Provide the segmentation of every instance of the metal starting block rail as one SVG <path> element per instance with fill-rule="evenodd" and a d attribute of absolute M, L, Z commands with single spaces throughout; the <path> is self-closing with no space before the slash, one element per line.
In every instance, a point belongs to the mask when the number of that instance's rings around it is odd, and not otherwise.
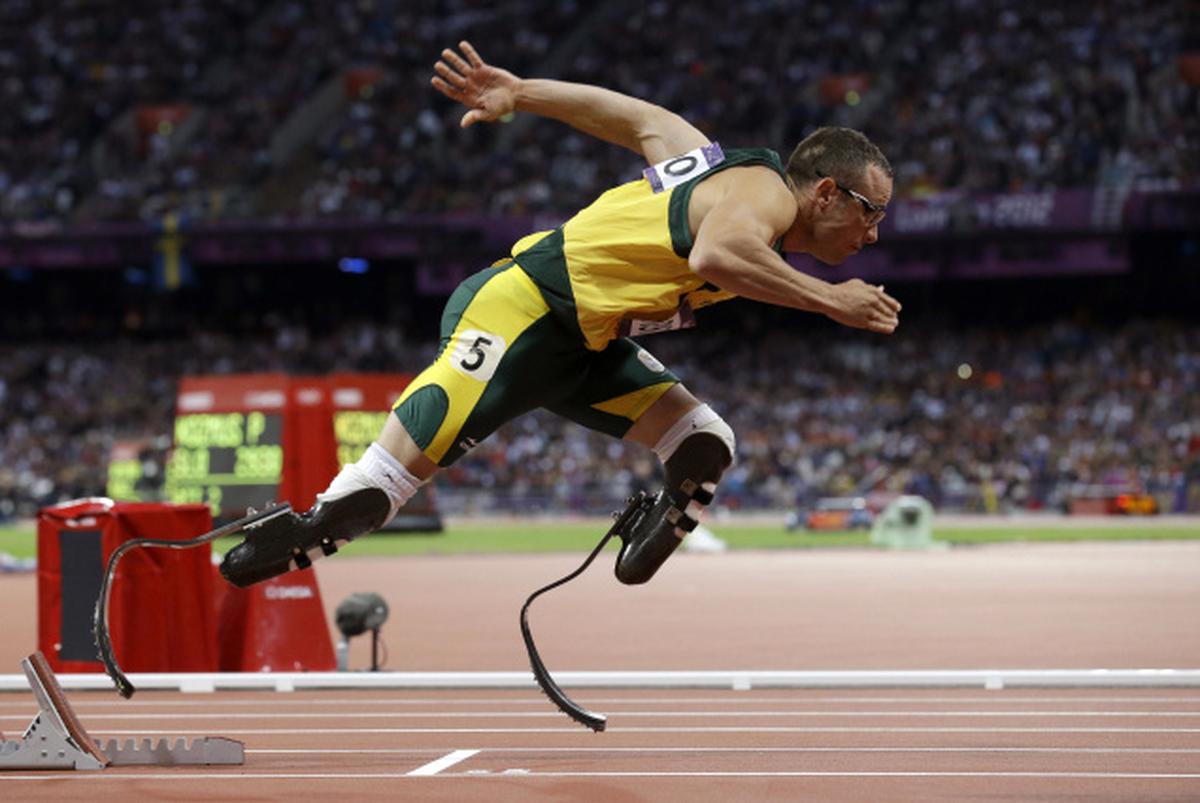
<path fill-rule="evenodd" d="M 244 763 L 244 745 L 238 741 L 221 737 L 203 737 L 188 742 L 184 738 L 134 741 L 111 739 L 100 746 L 90 737 L 68 702 L 58 681 L 42 653 L 36 652 L 20 662 L 40 710 L 19 740 L 0 739 L 0 770 L 100 770 L 110 765 L 130 766 L 135 765 L 166 766 L 193 765 L 240 765 Z"/>

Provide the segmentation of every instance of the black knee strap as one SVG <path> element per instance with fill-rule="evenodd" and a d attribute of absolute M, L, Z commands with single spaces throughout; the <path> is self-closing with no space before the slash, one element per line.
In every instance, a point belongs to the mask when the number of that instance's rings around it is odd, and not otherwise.
<path fill-rule="evenodd" d="M 669 523 L 683 531 L 689 533 L 695 529 L 699 522 L 682 511 L 672 504 L 666 511 L 663 518 Z"/>
<path fill-rule="evenodd" d="M 702 505 L 707 506 L 713 501 L 714 497 L 713 493 L 705 489 L 696 482 L 690 478 L 686 478 L 680 482 L 680 490 L 692 499 Z"/>

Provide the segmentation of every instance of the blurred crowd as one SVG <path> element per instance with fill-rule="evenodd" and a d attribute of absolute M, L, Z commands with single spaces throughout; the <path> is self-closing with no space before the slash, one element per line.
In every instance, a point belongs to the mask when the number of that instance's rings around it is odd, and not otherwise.
<path fill-rule="evenodd" d="M 461 0 L 289 0 L 260 4 L 226 0 L 142 0 L 121 4 L 11 0 L 0 5 L 0 94 L 9 113 L 0 120 L 0 219 L 45 224 L 147 219 L 178 211 L 194 218 L 384 217 L 397 213 L 477 211 L 513 213 L 571 211 L 616 181 L 637 175 L 637 158 L 544 120 L 459 131 L 459 111 L 428 87 L 431 66 L 442 47 L 470 37 L 488 60 L 522 74 L 594 82 L 665 104 L 728 146 L 765 145 L 784 151 L 817 125 L 844 124 L 864 129 L 893 158 L 900 195 L 1128 184 L 1189 185 L 1197 180 L 1198 90 L 1182 80 L 1175 64 L 1183 40 L 1183 4 L 1114 0 L 1041 4 L 1004 0 L 851 0 L 836 4 L 751 0 L 731 6 L 678 0 L 480 4 Z"/>
<path fill-rule="evenodd" d="M 3 70 L 0 92 L 7 113 L 0 120 L 0 214 L 4 220 L 72 220 L 90 196 L 126 192 L 119 187 L 136 181 L 135 174 L 154 163 L 163 149 L 163 141 L 150 141 L 143 153 L 137 148 L 114 148 L 120 158 L 106 169 L 97 164 L 107 137 L 131 143 L 129 122 L 138 106 L 186 102 L 219 106 L 224 98 L 204 78 L 212 65 L 233 63 L 241 59 L 241 33 L 254 13 L 238 0 L 168 0 L 139 0 L 113 5 L 73 0 L 46 4 L 32 0 L 8 0 L 0 6 L 0 64 Z"/>
<path fill-rule="evenodd" d="M 890 338 L 839 329 L 836 337 L 773 330 L 754 337 L 701 333 L 652 337 L 643 343 L 732 424 L 738 436 L 738 458 L 721 486 L 717 504 L 736 510 L 781 510 L 807 507 L 823 496 L 919 493 L 943 510 L 994 512 L 1067 509 L 1076 498 L 1124 492 L 1152 494 L 1163 512 L 1200 512 L 1200 330 L 1174 323 L 1136 321 L 1111 330 L 1057 322 L 1013 333 L 985 327 L 958 332 L 902 330 Z M 413 343 L 398 328 L 358 323 L 320 337 L 300 327 L 279 325 L 269 338 L 202 333 L 185 342 L 114 340 L 85 345 L 50 343 L 0 347 L 0 517 L 32 515 L 40 505 L 104 492 L 110 448 L 117 439 L 170 437 L 176 379 L 182 374 L 250 371 L 415 370 L 432 356 L 432 347 Z M 454 511 L 597 512 L 609 509 L 635 489 L 656 487 L 658 463 L 648 449 L 599 435 L 541 411 L 511 422 L 437 478 L 443 506 Z"/>
<path fill-rule="evenodd" d="M 891 156 L 899 196 L 1075 187 L 1195 187 L 1200 179 L 1200 97 L 1175 66 L 1184 40 L 1183 4 L 1112 0 L 1024 3 L 1017 0 L 847 0 L 837 4 L 758 0 L 729 4 L 651 0 L 479 3 L 468 0 L 131 0 L 125 2 L 6 0 L 0 8 L 0 233 L 115 221 L 155 221 L 173 211 L 197 219 L 385 219 L 406 214 L 562 214 L 641 170 L 635 156 L 554 123 L 521 115 L 506 124 L 459 129 L 460 110 L 428 86 L 440 49 L 467 37 L 489 61 L 520 74 L 596 83 L 651 100 L 682 114 L 727 147 L 768 145 L 782 152 L 819 125 L 849 125 L 866 131 Z M 1180 323 L 1142 322 L 1107 328 L 1061 323 L 1010 331 L 906 328 L 886 341 L 853 331 L 802 340 L 781 330 L 750 337 L 662 336 L 645 344 L 734 425 L 739 437 L 738 461 L 723 484 L 719 504 L 740 509 L 791 509 L 830 495 L 920 493 L 942 509 L 982 512 L 1065 508 L 1082 496 L 1127 490 L 1152 494 L 1162 510 L 1200 512 L 1200 333 Z M 113 441 L 170 436 L 176 381 L 183 374 L 249 371 L 414 370 L 429 361 L 433 347 L 388 324 L 348 323 L 332 329 L 256 319 L 258 335 L 233 334 L 210 319 L 199 332 L 152 335 L 0 344 L 0 518 L 29 515 L 48 502 L 102 493 Z M 451 508 L 597 512 L 657 480 L 658 466 L 649 452 L 537 413 L 512 422 L 441 476 L 442 499 Z M 22 320 L 47 317 L 46 306 L 4 310 L 18 331 L 44 331 Z"/>

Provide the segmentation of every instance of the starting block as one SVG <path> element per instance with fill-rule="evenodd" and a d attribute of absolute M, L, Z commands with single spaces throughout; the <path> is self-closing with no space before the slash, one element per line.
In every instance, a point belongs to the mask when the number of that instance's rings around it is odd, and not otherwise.
<path fill-rule="evenodd" d="M 19 740 L 0 739 L 0 770 L 46 770 L 55 769 L 100 770 L 108 766 L 242 765 L 244 761 L 244 745 L 238 741 L 221 737 L 203 737 L 187 742 L 184 738 L 135 741 L 112 739 L 100 745 L 91 738 L 66 699 L 65 695 L 43 654 L 39 651 L 22 660 L 22 666 L 40 710 Z"/>

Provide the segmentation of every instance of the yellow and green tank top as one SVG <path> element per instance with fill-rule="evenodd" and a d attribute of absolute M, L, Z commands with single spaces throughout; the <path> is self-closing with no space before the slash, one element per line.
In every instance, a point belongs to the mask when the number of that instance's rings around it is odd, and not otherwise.
<path fill-rule="evenodd" d="M 715 148 L 720 160 L 713 164 L 692 164 L 688 154 L 647 169 L 645 177 L 611 189 L 556 229 L 527 235 L 512 246 L 512 257 L 537 284 L 552 311 L 572 329 L 577 327 L 588 349 L 601 350 L 614 338 L 627 334 L 638 335 L 693 325 L 692 310 L 735 296 L 708 283 L 689 269 L 687 259 L 693 244 L 688 221 L 688 206 L 695 185 L 718 172 L 736 166 L 765 165 L 785 175 L 779 155 L 770 149 L 735 149 L 722 153 L 715 144 L 703 149 L 709 153 Z M 678 169 L 678 182 L 671 186 L 672 165 L 690 168 L 689 173 Z"/>

